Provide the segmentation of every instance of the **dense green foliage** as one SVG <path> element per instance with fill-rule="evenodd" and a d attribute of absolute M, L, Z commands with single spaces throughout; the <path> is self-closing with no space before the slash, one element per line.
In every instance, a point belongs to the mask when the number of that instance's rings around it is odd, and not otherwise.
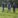
<path fill-rule="evenodd" d="M 7 2 L 7 0 L 3 1 L 5 0 L 0 0 L 0 5 L 1 7 L 2 1 Z M 14 0 L 14 3 L 15 1 L 17 5 L 18 4 L 18 0 Z M 8 0 L 11 2 L 12 2 L 12 0 Z M 7 5 L 4 6 L 7 7 Z"/>

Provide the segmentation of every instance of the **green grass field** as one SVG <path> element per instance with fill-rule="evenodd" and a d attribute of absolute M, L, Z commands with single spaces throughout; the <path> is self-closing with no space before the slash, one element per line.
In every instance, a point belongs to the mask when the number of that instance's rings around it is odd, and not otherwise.
<path fill-rule="evenodd" d="M 13 13 L 13 8 L 11 9 L 11 13 L 7 13 L 8 9 L 6 8 L 4 8 L 4 12 L 2 14 L 2 10 L 0 6 L 0 18 L 18 18 L 18 8 L 15 9 L 15 13 Z"/>

